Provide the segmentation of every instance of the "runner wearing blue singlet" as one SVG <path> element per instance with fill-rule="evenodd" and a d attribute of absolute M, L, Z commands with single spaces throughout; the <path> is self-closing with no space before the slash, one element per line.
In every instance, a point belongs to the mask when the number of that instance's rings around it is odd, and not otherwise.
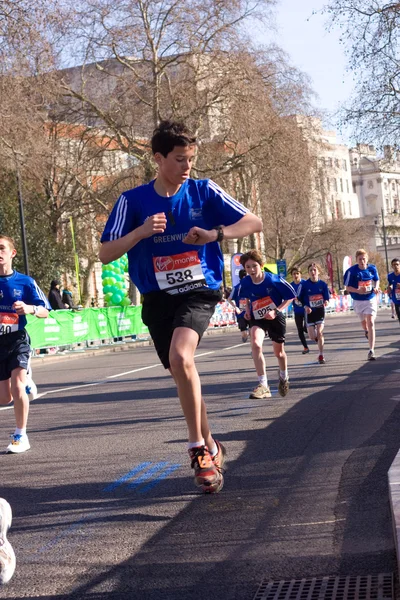
<path fill-rule="evenodd" d="M 388 285 L 387 292 L 390 297 L 392 306 L 395 310 L 395 312 L 400 323 L 400 258 L 395 258 L 391 260 L 391 264 L 393 271 L 387 275 Z"/>
<path fill-rule="evenodd" d="M 349 268 L 344 275 L 344 282 L 345 288 L 350 294 L 353 300 L 353 306 L 355 313 L 360 317 L 361 325 L 369 342 L 369 350 L 367 360 L 374 361 L 376 358 L 374 349 L 375 345 L 375 320 L 377 312 L 377 295 L 379 292 L 379 277 L 377 269 L 375 265 L 368 263 L 368 253 L 363 248 L 356 251 L 356 259 L 357 263 Z"/>
<path fill-rule="evenodd" d="M 121 194 L 103 231 L 100 259 L 105 265 L 127 253 L 130 277 L 143 296 L 142 320 L 148 327 L 160 360 L 173 376 L 188 428 L 189 440 L 188 448 L 196 484 L 206 493 L 218 492 L 223 486 L 222 466 L 225 459 L 225 449 L 212 435 L 209 428 L 205 404 L 202 398 L 200 381 L 194 359 L 195 350 L 221 297 L 223 258 L 219 244 L 222 240 L 240 238 L 262 230 L 261 221 L 211 180 L 194 180 L 189 177 L 196 149 L 196 139 L 182 123 L 163 121 L 155 131 L 152 138 L 152 150 L 158 169 L 157 179 Z"/>
<path fill-rule="evenodd" d="M 304 307 L 298 297 L 298 292 L 299 288 L 305 281 L 301 276 L 301 271 L 299 267 L 293 267 L 291 270 L 292 281 L 291 284 L 296 293 L 296 297 L 293 302 L 293 309 L 295 322 L 298 333 L 299 338 L 303 346 L 302 354 L 308 354 L 310 350 L 309 350 L 307 342 L 305 337 L 305 333 L 307 333 L 307 329 L 305 321 L 305 316 Z"/>
<path fill-rule="evenodd" d="M 11 442 L 7 448 L 7 453 L 23 453 L 31 447 L 26 432 L 29 408 L 29 400 L 27 392 L 27 372 L 29 368 L 30 349 L 30 340 L 25 328 L 27 322 L 26 315 L 31 314 L 43 318 L 47 317 L 49 305 L 45 296 L 32 278 L 17 272 L 12 267 L 12 261 L 16 253 L 14 242 L 11 238 L 0 234 L 0 404 L 10 404 L 14 399 L 14 410 L 16 421 L 16 428 Z"/>
<path fill-rule="evenodd" d="M 319 350 L 318 360 L 319 364 L 325 364 L 324 349 L 324 335 L 325 309 L 329 304 L 330 296 L 328 286 L 320 277 L 322 269 L 317 263 L 311 263 L 308 267 L 309 279 L 300 285 L 297 292 L 299 300 L 303 304 L 305 311 L 307 327 L 310 339 L 317 342 Z"/>
<path fill-rule="evenodd" d="M 296 295 L 291 285 L 277 275 L 264 271 L 263 266 L 264 262 L 261 254 L 255 250 L 251 250 L 240 257 L 240 261 L 247 274 L 241 283 L 240 297 L 247 299 L 248 303 L 245 317 L 249 320 L 252 351 L 253 359 L 259 383 L 250 394 L 250 398 L 260 399 L 271 397 L 271 393 L 267 380 L 265 360 L 263 352 L 263 342 L 266 335 L 271 339 L 274 354 L 278 361 L 279 369 L 278 392 L 282 397 L 286 396 L 289 390 L 289 378 L 287 366 L 287 357 L 284 347 L 286 331 L 286 317 L 282 311 L 292 302 Z"/>

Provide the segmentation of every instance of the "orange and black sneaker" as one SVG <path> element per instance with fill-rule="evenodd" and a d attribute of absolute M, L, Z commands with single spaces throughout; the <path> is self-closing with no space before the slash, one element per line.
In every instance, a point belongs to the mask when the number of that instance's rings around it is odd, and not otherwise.
<path fill-rule="evenodd" d="M 207 446 L 201 446 L 189 449 L 189 455 L 191 459 L 191 466 L 194 470 L 195 474 L 194 480 L 196 486 L 201 488 L 204 493 L 217 493 L 223 488 L 223 476 L 221 471 L 212 458 Z M 220 449 L 220 444 L 217 448 Z M 216 456 L 218 457 L 218 452 Z"/>
<path fill-rule="evenodd" d="M 214 439 L 214 441 L 218 449 L 217 453 L 216 455 L 212 457 L 213 462 L 216 467 L 221 474 L 222 475 L 224 474 L 224 470 L 223 468 L 226 458 L 226 450 L 222 443 L 221 444 L 218 440 Z"/>

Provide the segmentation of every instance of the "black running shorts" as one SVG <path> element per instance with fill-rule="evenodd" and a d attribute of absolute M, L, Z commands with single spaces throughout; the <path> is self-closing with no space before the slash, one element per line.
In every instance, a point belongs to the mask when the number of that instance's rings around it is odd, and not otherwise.
<path fill-rule="evenodd" d="M 253 318 L 249 321 L 251 327 L 257 326 L 264 330 L 264 331 L 269 337 L 272 341 L 280 344 L 285 342 L 286 326 L 286 317 L 282 312 L 278 311 L 276 316 L 274 320 L 261 319 L 257 320 Z"/>
<path fill-rule="evenodd" d="M 322 305 L 322 307 L 313 308 L 311 313 L 309 314 L 305 314 L 307 326 L 311 326 L 324 323 L 325 313 L 325 309 Z"/>
<path fill-rule="evenodd" d="M 163 291 L 151 292 L 143 296 L 142 317 L 143 322 L 148 328 L 161 362 L 166 369 L 170 368 L 169 357 L 170 346 L 174 330 L 178 327 L 185 327 L 195 330 L 199 337 L 199 341 L 208 327 L 216 305 L 222 298 L 222 292 L 218 290 L 203 290 L 181 294 L 171 295 Z"/>
<path fill-rule="evenodd" d="M 6 380 L 10 379 L 12 371 L 17 368 L 22 368 L 27 369 L 31 351 L 30 344 L 30 339 L 26 330 L 21 330 L 5 335 L 0 336 L 0 381 Z"/>
<path fill-rule="evenodd" d="M 242 316 L 237 317 L 237 322 L 239 330 L 242 332 L 246 331 L 249 327 L 249 321 L 244 318 L 246 317 Z"/>

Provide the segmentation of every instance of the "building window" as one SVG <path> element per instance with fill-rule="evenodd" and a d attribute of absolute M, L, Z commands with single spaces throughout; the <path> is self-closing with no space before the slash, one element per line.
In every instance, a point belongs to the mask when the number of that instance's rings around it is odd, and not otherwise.
<path fill-rule="evenodd" d="M 335 159 L 335 167 L 339 168 L 340 165 L 339 160 L 340 159 Z"/>
<path fill-rule="evenodd" d="M 356 193 L 357 192 L 356 188 L 356 184 L 354 182 L 352 188 L 353 186 L 353 193 Z"/>
<path fill-rule="evenodd" d="M 329 192 L 330 188 L 330 178 L 327 178 L 327 189 Z"/>
<path fill-rule="evenodd" d="M 344 170 L 347 171 L 347 161 L 344 159 L 342 163 L 343 167 Z"/>
<path fill-rule="evenodd" d="M 350 200 L 348 203 L 348 207 L 349 215 L 352 216 L 352 205 Z"/>
<path fill-rule="evenodd" d="M 333 181 L 334 191 L 336 191 L 337 193 L 338 189 L 337 182 L 336 178 L 333 178 Z"/>
<path fill-rule="evenodd" d="M 387 179 L 386 181 L 385 179 L 384 184 L 385 189 L 387 189 L 388 185 Z"/>
<path fill-rule="evenodd" d="M 341 177 L 340 180 L 340 191 L 343 192 L 343 181 Z"/>
<path fill-rule="evenodd" d="M 349 193 L 349 182 L 350 181 L 346 180 L 346 185 L 347 193 Z"/>
<path fill-rule="evenodd" d="M 345 202 L 342 202 L 342 213 L 345 217 L 346 213 L 346 207 Z"/>
<path fill-rule="evenodd" d="M 394 192 L 396 188 L 395 183 L 396 182 L 392 182 L 392 189 Z"/>

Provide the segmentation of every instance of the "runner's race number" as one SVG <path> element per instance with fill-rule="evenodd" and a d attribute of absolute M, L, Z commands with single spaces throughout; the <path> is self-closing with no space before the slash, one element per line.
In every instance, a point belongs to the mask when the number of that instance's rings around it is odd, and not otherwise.
<path fill-rule="evenodd" d="M 153 265 L 156 279 L 160 290 L 164 290 L 173 295 L 188 292 L 206 286 L 206 280 L 202 268 L 200 259 L 197 251 L 190 251 L 180 254 L 167 256 L 153 257 Z"/>
<path fill-rule="evenodd" d="M 18 331 L 19 316 L 14 313 L 0 313 L 0 335 L 7 335 L 13 332 Z"/>
<path fill-rule="evenodd" d="M 264 319 L 268 312 L 273 311 L 271 310 L 276 310 L 276 306 L 271 298 L 268 296 L 252 302 L 252 307 L 254 318 L 258 320 Z"/>

